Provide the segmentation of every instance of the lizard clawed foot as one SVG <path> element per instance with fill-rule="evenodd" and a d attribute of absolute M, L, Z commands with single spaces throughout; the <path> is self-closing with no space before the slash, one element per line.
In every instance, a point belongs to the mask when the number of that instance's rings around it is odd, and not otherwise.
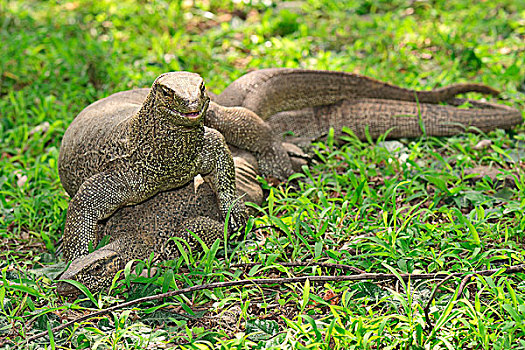
<path fill-rule="evenodd" d="M 286 150 L 289 157 L 292 165 L 293 171 L 297 173 L 302 171 L 302 166 L 307 166 L 311 164 L 313 160 L 312 156 L 304 152 L 301 148 L 296 145 L 291 143 L 283 142 L 282 145 Z"/>
<path fill-rule="evenodd" d="M 283 146 L 281 142 L 274 142 L 271 146 L 266 149 L 264 153 L 258 153 L 256 156 L 259 168 L 259 169 L 264 177 L 272 177 L 282 181 L 287 180 L 294 172 L 291 160 L 286 149 Z"/>
<path fill-rule="evenodd" d="M 247 219 L 247 213 L 246 208 L 241 198 L 231 207 L 230 214 L 228 223 L 228 227 L 230 232 L 234 232 L 244 227 L 246 223 Z"/>

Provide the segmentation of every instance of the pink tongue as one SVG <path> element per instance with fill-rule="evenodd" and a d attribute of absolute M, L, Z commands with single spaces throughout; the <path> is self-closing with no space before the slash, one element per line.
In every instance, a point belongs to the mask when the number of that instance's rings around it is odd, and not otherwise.
<path fill-rule="evenodd" d="M 199 113 L 200 112 L 192 112 L 188 113 L 185 113 L 185 116 L 188 118 L 194 118 L 198 117 Z"/>

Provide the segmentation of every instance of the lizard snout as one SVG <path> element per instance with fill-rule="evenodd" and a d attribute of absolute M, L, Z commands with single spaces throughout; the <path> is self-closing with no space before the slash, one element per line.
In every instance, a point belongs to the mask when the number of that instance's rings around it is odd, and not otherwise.
<path fill-rule="evenodd" d="M 72 284 L 65 282 L 62 281 L 57 283 L 57 287 L 56 290 L 57 294 L 58 294 L 62 296 L 78 296 L 81 292 L 75 287 Z"/>

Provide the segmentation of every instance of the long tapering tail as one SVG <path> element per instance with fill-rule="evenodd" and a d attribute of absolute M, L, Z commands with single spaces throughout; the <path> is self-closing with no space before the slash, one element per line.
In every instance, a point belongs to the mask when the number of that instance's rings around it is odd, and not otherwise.
<path fill-rule="evenodd" d="M 242 76 L 226 88 L 214 101 L 224 106 L 240 106 L 248 108 L 258 114 L 261 118 L 266 119 L 278 112 L 332 104 L 347 99 L 367 98 L 415 102 L 416 100 L 422 103 L 437 103 L 449 100 L 459 93 L 476 92 L 497 95 L 498 91 L 490 87 L 480 84 L 458 84 L 430 91 L 417 91 L 403 88 L 354 73 L 283 68 L 269 68 L 255 71 Z"/>
<path fill-rule="evenodd" d="M 320 138 L 327 133 L 330 128 L 334 128 L 336 133 L 340 133 L 343 126 L 350 128 L 359 138 L 364 139 L 367 131 L 373 139 L 389 131 L 388 138 L 417 137 L 425 133 L 432 136 L 448 136 L 462 132 L 470 128 L 474 128 L 484 132 L 498 128 L 508 129 L 523 122 L 520 111 L 508 106 L 476 101 L 469 101 L 474 108 L 458 108 L 453 106 L 390 100 L 364 98 L 347 100 L 332 105 L 278 113 L 270 117 L 268 122 L 276 133 L 281 134 L 292 131 L 294 136 L 305 142 Z M 468 100 L 453 99 L 452 104 L 457 105 Z"/>

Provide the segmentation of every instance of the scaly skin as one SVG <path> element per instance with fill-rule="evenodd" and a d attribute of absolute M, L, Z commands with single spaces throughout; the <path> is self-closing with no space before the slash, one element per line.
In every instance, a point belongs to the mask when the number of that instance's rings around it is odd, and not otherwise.
<path fill-rule="evenodd" d="M 263 175 L 284 178 L 294 171 L 293 165 L 281 143 L 282 135 L 289 130 L 294 132 L 293 142 L 305 145 L 323 136 L 332 126 L 338 134 L 343 126 L 349 127 L 361 138 L 365 138 L 365 127 L 373 138 L 390 130 L 389 137 L 415 137 L 422 134 L 422 124 L 428 135 L 446 136 L 463 131 L 465 127 L 472 126 L 484 131 L 500 128 L 506 129 L 522 122 L 521 113 L 509 107 L 473 101 L 469 101 L 475 109 L 461 109 L 453 107 L 465 101 L 453 98 L 456 94 L 471 91 L 496 94 L 495 90 L 483 85 L 473 84 L 454 85 L 437 90 L 418 92 L 401 88 L 354 74 L 337 72 L 284 69 L 268 69 L 247 74 L 230 85 L 215 101 L 228 105 L 238 104 L 245 107 L 227 107 L 211 102 L 207 114 L 207 124 L 221 131 L 229 143 L 252 152 Z M 111 113 L 112 108 L 126 115 L 134 114 L 148 93 L 150 89 L 139 89 L 116 94 L 91 106 L 105 114 Z M 114 251 L 117 247 L 120 255 L 137 240 L 131 238 L 129 243 L 114 243 L 109 250 Z M 256 180 L 249 180 L 244 183 L 257 188 Z M 452 106 L 436 105 L 442 101 L 448 101 Z M 173 202 L 184 201 L 181 197 L 173 197 Z M 264 118 L 261 118 L 245 106 L 253 109 Z M 206 226 L 213 227 L 205 218 Z M 212 206 L 207 206 L 206 212 L 210 212 Z M 199 216 L 192 224 L 201 220 Z M 147 208 L 150 201 L 143 203 Z M 202 236 L 206 237 L 204 231 L 200 231 Z M 140 212 L 132 217 L 140 217 Z"/>
<path fill-rule="evenodd" d="M 217 196 L 212 188 L 211 179 L 207 175 L 200 184 L 191 182 L 181 187 L 159 193 L 146 201 L 136 205 L 123 207 L 98 227 L 97 242 L 105 236 L 110 236 L 109 244 L 87 255 L 75 259 L 60 278 L 79 281 L 93 291 L 109 286 L 115 274 L 124 267 L 127 262 L 133 259 L 147 260 L 153 251 L 155 260 L 170 260 L 179 257 L 179 250 L 173 237 L 185 248 L 198 249 L 201 245 L 189 231 L 194 232 L 208 247 L 217 239 L 223 238 L 224 226 L 221 213 L 219 209 Z M 239 150 L 235 153 L 243 157 L 234 157 L 238 194 L 242 201 L 248 201 L 261 205 L 263 200 L 262 190 L 256 178 L 257 172 L 255 157 Z M 68 283 L 60 282 L 57 288 L 58 293 L 64 295 L 77 294 L 78 290 Z"/>
<path fill-rule="evenodd" d="M 207 116 L 207 125 L 221 132 L 227 140 L 228 144 L 241 148 L 252 153 L 255 157 L 262 175 L 268 177 L 274 177 L 281 180 L 287 179 L 294 171 L 290 160 L 284 147 L 282 146 L 280 134 L 276 133 L 274 129 L 253 112 L 243 107 L 223 107 L 211 101 Z"/>
<path fill-rule="evenodd" d="M 77 116 L 64 135 L 59 158 L 59 173 L 64 188 L 73 197 L 69 205 L 64 233 L 64 257 L 69 260 L 88 254 L 89 243 L 94 243 L 97 222 L 108 217 L 121 207 L 142 202 L 159 192 L 182 186 L 192 180 L 195 175 L 213 173 L 221 212 L 225 216 L 231 206 L 231 229 L 241 228 L 245 221 L 245 210 L 240 202 L 235 202 L 235 176 L 233 160 L 221 134 L 215 130 L 204 127 L 204 120 L 209 101 L 202 78 L 196 74 L 185 72 L 175 72 L 161 75 L 156 80 L 141 107 L 136 113 L 129 113 L 131 109 L 122 107 L 127 95 L 121 100 L 117 98 L 102 100 L 88 107 Z"/>
<path fill-rule="evenodd" d="M 332 104 L 345 99 L 376 99 L 427 103 L 434 104 L 447 101 L 453 98 L 458 94 L 468 92 L 478 92 L 486 94 L 498 95 L 498 91 L 485 85 L 471 83 L 453 85 L 430 91 L 417 91 L 403 88 L 357 74 L 344 72 L 296 69 L 290 68 L 269 68 L 251 72 L 242 76 L 227 87 L 214 101 L 219 104 L 226 107 L 238 106 L 248 108 L 266 121 L 271 115 L 279 112 Z"/>
<path fill-rule="evenodd" d="M 360 139 L 365 139 L 365 128 L 374 139 L 389 131 L 388 138 L 417 137 L 426 134 L 432 136 L 448 136 L 462 132 L 471 127 L 475 130 L 487 131 L 499 128 L 508 129 L 523 122 L 521 111 L 506 106 L 469 100 L 459 100 L 454 97 L 459 93 L 474 92 L 497 95 L 498 91 L 485 85 L 472 83 L 453 85 L 430 91 L 417 91 L 403 88 L 353 73 L 283 68 L 270 68 L 251 72 L 234 81 L 219 96 L 211 96 L 216 106 L 210 108 L 208 125 L 220 131 L 228 143 L 252 152 L 258 157 L 259 166 L 263 175 L 285 180 L 292 171 L 290 163 L 280 145 L 284 135 L 294 134 L 285 140 L 306 146 L 324 135 L 332 127 L 339 135 L 343 126 L 349 127 Z M 475 108 L 463 109 L 453 107 L 467 101 Z M 234 112 L 235 118 L 226 117 Z M 440 105 L 444 101 L 451 105 Z"/>
<path fill-rule="evenodd" d="M 278 135 L 282 135 L 284 140 L 303 146 L 308 146 L 313 141 L 325 136 L 330 128 L 334 129 L 336 138 L 341 136 L 343 127 L 350 128 L 361 141 L 366 139 L 366 128 L 369 135 L 374 139 L 388 132 L 387 138 L 392 139 L 417 137 L 422 135 L 424 130 L 428 136 L 451 136 L 468 130 L 485 132 L 499 128 L 508 129 L 522 122 L 521 114 L 518 110 L 502 105 L 498 105 L 485 102 L 467 101 L 475 108 L 465 109 L 456 108 L 452 105 L 460 105 L 468 100 L 454 99 L 449 101 L 449 105 L 440 105 L 425 103 L 418 104 L 413 102 L 360 98 L 362 99 L 346 100 L 331 105 L 277 113 L 271 116 L 268 121 Z"/>

